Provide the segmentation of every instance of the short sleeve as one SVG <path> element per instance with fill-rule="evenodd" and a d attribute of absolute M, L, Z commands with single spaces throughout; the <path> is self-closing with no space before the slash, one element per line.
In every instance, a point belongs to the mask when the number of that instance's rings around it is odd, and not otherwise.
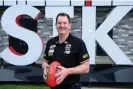
<path fill-rule="evenodd" d="M 81 39 L 80 44 L 78 55 L 78 59 L 79 63 L 81 63 L 87 61 L 89 59 L 89 55 L 85 44 L 83 40 L 82 41 Z"/>

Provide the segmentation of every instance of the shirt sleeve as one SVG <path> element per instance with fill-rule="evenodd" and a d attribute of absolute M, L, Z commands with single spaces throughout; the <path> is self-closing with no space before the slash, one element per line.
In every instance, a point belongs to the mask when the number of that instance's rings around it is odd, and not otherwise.
<path fill-rule="evenodd" d="M 48 41 L 46 44 L 46 47 L 43 55 L 44 61 L 48 62 L 48 49 L 49 51 L 48 47 L 49 49 L 48 45 Z"/>
<path fill-rule="evenodd" d="M 89 57 L 90 58 L 85 44 L 83 40 L 81 40 L 79 49 L 78 58 L 79 63 L 84 63 L 82 62 L 88 61 Z"/>

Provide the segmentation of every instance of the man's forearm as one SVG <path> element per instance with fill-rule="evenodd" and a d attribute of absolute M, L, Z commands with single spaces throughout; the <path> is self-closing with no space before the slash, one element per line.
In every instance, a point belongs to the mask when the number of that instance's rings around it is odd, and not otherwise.
<path fill-rule="evenodd" d="M 48 66 L 48 61 L 47 60 L 43 58 L 42 65 L 43 70 L 46 66 Z"/>
<path fill-rule="evenodd" d="M 90 72 L 89 71 L 89 60 L 85 62 L 76 67 L 70 68 L 68 68 L 68 74 L 82 74 Z"/>

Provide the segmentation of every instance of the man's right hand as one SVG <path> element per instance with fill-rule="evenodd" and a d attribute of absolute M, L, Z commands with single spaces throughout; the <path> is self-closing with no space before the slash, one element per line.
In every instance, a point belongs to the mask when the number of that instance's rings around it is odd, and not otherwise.
<path fill-rule="evenodd" d="M 47 62 L 43 61 L 42 65 L 43 71 L 43 76 L 45 82 L 47 78 L 47 71 L 49 66 Z"/>

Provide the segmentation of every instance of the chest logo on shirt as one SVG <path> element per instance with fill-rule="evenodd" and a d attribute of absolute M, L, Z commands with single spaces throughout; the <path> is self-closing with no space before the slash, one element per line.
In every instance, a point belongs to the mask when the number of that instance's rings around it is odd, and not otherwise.
<path fill-rule="evenodd" d="M 56 46 L 57 45 L 51 45 L 48 53 L 48 56 L 53 56 L 54 50 Z"/>
<path fill-rule="evenodd" d="M 70 54 L 71 50 L 71 44 L 67 44 L 65 47 L 65 49 L 64 53 L 66 54 Z"/>

